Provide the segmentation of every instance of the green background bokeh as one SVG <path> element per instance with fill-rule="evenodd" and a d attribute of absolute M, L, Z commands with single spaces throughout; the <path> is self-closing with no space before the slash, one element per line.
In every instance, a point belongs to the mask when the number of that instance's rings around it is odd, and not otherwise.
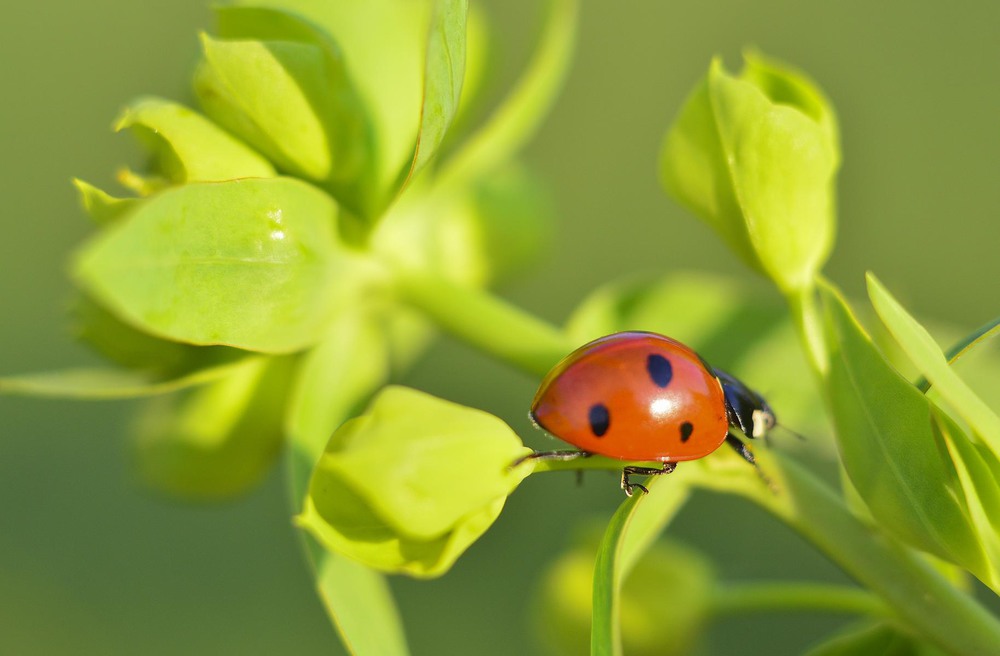
<path fill-rule="evenodd" d="M 558 236 L 545 263 L 504 288 L 502 293 L 552 321 L 560 321 L 588 290 L 625 272 L 695 268 L 748 276 L 708 231 L 660 193 L 655 176 L 656 154 L 665 128 L 716 52 L 736 69 L 741 48 L 753 45 L 808 72 L 830 96 L 840 116 L 845 155 L 840 187 L 840 231 L 828 273 L 850 293 L 862 294 L 864 270 L 870 268 L 915 312 L 973 328 L 996 314 L 1000 305 L 997 211 L 1000 196 L 1000 4 L 984 0 L 948 6 L 930 2 L 586 2 L 576 63 L 556 108 L 525 155 L 552 188 L 558 209 Z M 295 541 L 280 469 L 248 497 L 220 507 L 187 506 L 148 495 L 134 481 L 125 446 L 132 403 L 74 403 L 0 398 L 0 654 L 214 654 L 339 653 Z M 94 362 L 90 352 L 69 342 L 63 310 L 71 292 L 65 275 L 67 254 L 90 231 L 69 181 L 72 175 L 111 189 L 117 165 L 141 161 L 129 137 L 111 135 L 109 125 L 123 103 L 146 92 L 190 101 L 188 79 L 197 53 L 197 31 L 212 25 L 204 0 L 143 1 L 99 0 L 86 3 L 4 3 L 0 32 L 0 177 L 5 208 L 0 223 L 0 373 L 10 373 Z M 531 654 L 529 595 L 541 570 L 564 546 L 581 516 L 608 517 L 621 496 L 613 478 L 597 474 L 578 489 L 569 476 L 536 477 L 515 493 L 496 526 L 440 581 L 393 580 L 415 654 Z M 725 578 L 786 577 L 843 580 L 840 574 L 785 529 L 740 502 L 701 496 L 679 519 L 673 533 L 709 551 Z M 446 398 L 496 412 L 538 446 L 524 415 L 536 383 L 457 344 L 436 345 L 406 382 Z M 837 617 L 752 617 L 712 626 L 710 653 L 792 654 L 840 624 Z M 524 62 L 539 20 L 534 2 L 493 0 L 486 7 L 495 18 L 501 50 L 490 91 L 496 96 Z"/>

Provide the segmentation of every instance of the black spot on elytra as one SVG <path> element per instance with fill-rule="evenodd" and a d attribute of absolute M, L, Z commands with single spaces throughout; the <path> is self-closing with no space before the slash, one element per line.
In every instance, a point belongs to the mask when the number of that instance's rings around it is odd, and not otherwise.
<path fill-rule="evenodd" d="M 608 408 L 603 403 L 598 403 L 591 406 L 589 410 L 588 417 L 591 429 L 596 437 L 602 437 L 607 431 L 610 425 L 610 416 Z"/>
<path fill-rule="evenodd" d="M 683 422 L 680 427 L 681 442 L 686 442 L 691 436 L 693 432 L 693 425 L 689 422 Z"/>
<path fill-rule="evenodd" d="M 672 380 L 673 372 L 671 362 L 664 356 L 657 354 L 650 354 L 647 359 L 647 371 L 650 377 L 657 386 L 661 388 L 667 387 Z"/>

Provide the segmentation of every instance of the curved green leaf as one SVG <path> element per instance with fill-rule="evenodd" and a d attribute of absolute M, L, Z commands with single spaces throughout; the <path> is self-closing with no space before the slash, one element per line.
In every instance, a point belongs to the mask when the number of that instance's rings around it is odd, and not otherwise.
<path fill-rule="evenodd" d="M 932 407 L 928 399 L 893 369 L 864 332 L 839 294 L 830 286 L 820 287 L 825 308 L 826 334 L 830 356 L 830 367 L 826 383 L 844 466 L 852 482 L 879 524 L 910 544 L 976 572 L 983 572 L 986 562 L 977 538 L 970 527 L 967 507 L 952 493 L 960 488 L 954 468 L 939 450 L 932 429 Z"/>
<path fill-rule="evenodd" d="M 198 113 L 180 104 L 154 97 L 146 97 L 133 102 L 121 114 L 113 126 L 117 132 L 128 128 L 149 151 L 153 158 L 155 172 L 176 184 L 198 181 L 217 181 L 248 177 L 271 177 L 275 175 L 274 169 L 266 159 Z"/>
<path fill-rule="evenodd" d="M 347 301 L 359 283 L 357 259 L 336 242 L 336 208 L 328 196 L 308 185 L 286 177 L 192 184 L 171 189 L 147 200 L 125 220 L 109 227 L 85 245 L 77 257 L 74 275 L 83 289 L 119 317 L 149 333 L 169 339 L 203 345 L 220 344 L 267 352 L 287 352 L 301 349 L 321 339 L 331 318 Z"/>
<path fill-rule="evenodd" d="M 436 153 L 457 113 L 465 74 L 466 26 L 468 7 L 468 0 L 435 0 L 433 7 L 426 47 L 420 119 L 412 161 L 406 177 L 411 178 L 419 172 Z"/>
<path fill-rule="evenodd" d="M 100 225 L 111 223 L 126 214 L 140 203 L 141 199 L 127 198 L 116 198 L 82 180 L 74 178 L 73 183 L 77 189 L 84 209 L 94 222 Z"/>
<path fill-rule="evenodd" d="M 608 525 L 598 550 L 594 569 L 593 586 L 593 609 L 591 633 L 591 656 L 621 656 L 622 652 L 620 607 L 621 583 L 623 576 L 623 569 L 620 556 L 625 538 L 625 532 L 635 512 L 645 495 L 635 494 L 624 501 L 615 513 Z"/>
<path fill-rule="evenodd" d="M 939 409 L 935 408 L 933 426 L 936 437 L 942 444 L 954 464 L 959 481 L 961 494 L 969 511 L 969 517 L 978 536 L 987 561 L 987 567 L 976 573 L 981 581 L 1000 594 L 1000 477 L 1000 462 L 992 452 L 985 448 L 972 444 L 953 421 Z"/>

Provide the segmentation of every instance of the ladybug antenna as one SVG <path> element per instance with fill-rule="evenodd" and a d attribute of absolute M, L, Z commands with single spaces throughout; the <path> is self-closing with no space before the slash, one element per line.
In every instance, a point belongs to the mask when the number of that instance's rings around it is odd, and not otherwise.
<path fill-rule="evenodd" d="M 791 434 L 797 438 L 802 441 L 808 441 L 808 438 L 804 435 L 793 430 L 789 428 L 783 424 L 779 424 L 775 423 L 775 428 L 780 428 L 787 433 Z"/>

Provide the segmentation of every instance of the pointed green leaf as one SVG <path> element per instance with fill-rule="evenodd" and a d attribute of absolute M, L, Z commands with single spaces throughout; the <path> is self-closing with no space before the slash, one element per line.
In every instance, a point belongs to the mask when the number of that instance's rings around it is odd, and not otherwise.
<path fill-rule="evenodd" d="M 979 537 L 986 559 L 985 567 L 972 572 L 984 583 L 1000 594 L 1000 477 L 1000 463 L 992 452 L 985 448 L 977 448 L 951 419 L 940 410 L 935 408 L 933 416 L 933 426 L 936 438 L 941 441 L 955 466 L 965 504 L 969 510 L 969 517 Z"/>
<path fill-rule="evenodd" d="M 878 314 L 897 342 L 923 375 L 933 384 L 936 391 L 973 429 L 996 455 L 1000 458 L 1000 419 L 952 369 L 940 348 L 931 336 L 891 295 L 873 274 L 868 274 L 868 288 L 870 299 Z"/>
<path fill-rule="evenodd" d="M 436 0 L 433 5 L 426 48 L 420 119 L 412 161 L 407 178 L 412 178 L 425 166 L 436 153 L 458 110 L 465 73 L 466 27 L 468 0 Z"/>
<path fill-rule="evenodd" d="M 387 387 L 377 396 L 365 414 L 343 425 L 334 435 L 314 473 L 307 502 L 297 522 L 312 533 L 327 549 L 350 556 L 374 568 L 422 577 L 438 576 L 448 570 L 458 556 L 494 522 L 508 495 L 528 472 L 525 468 L 510 469 L 510 464 L 526 452 L 517 436 L 502 421 L 486 413 L 450 403 L 407 388 Z"/>
<path fill-rule="evenodd" d="M 109 227 L 86 244 L 77 257 L 75 275 L 83 289 L 119 317 L 146 332 L 169 339 L 205 345 L 220 344 L 267 352 L 290 352 L 320 341 L 332 316 L 344 305 L 358 283 L 356 261 L 335 239 L 337 210 L 327 195 L 301 182 L 286 177 L 184 185 L 164 192 L 146 201 L 124 221 Z"/>
<path fill-rule="evenodd" d="M 112 222 L 126 214 L 140 202 L 138 199 L 126 198 L 116 198 L 82 180 L 74 178 L 73 183 L 79 193 L 81 202 L 85 210 L 94 222 L 101 225 Z"/>
<path fill-rule="evenodd" d="M 262 478 L 276 458 L 282 441 L 281 418 L 287 396 L 290 362 L 287 358 L 253 358 L 246 361 L 225 378 L 187 393 L 182 397 L 161 397 L 152 401 L 141 414 L 134 444 L 134 459 L 144 483 L 157 491 L 190 500 L 217 500 L 243 493 Z"/>
<path fill-rule="evenodd" d="M 754 56 L 748 56 L 746 69 L 740 77 L 729 75 L 718 60 L 713 61 L 707 77 L 691 95 L 667 135 L 661 154 L 661 179 L 667 191 L 707 222 L 748 265 L 769 276 L 785 293 L 809 287 L 828 256 L 834 237 L 834 182 L 839 160 L 839 147 L 831 111 L 822 96 L 804 76 Z"/>
<path fill-rule="evenodd" d="M 148 372 L 92 368 L 69 369 L 49 372 L 0 377 L 0 394 L 94 400 L 124 399 L 159 395 L 209 383 L 228 376 L 244 363 L 238 360 L 195 370 L 170 377 Z"/>
<path fill-rule="evenodd" d="M 826 334 L 830 355 L 830 367 L 826 384 L 844 467 L 855 487 L 879 524 L 910 544 L 974 571 L 983 571 L 984 556 L 969 522 L 966 506 L 952 494 L 959 486 L 954 468 L 939 452 L 931 426 L 931 406 L 928 399 L 893 369 L 864 332 L 841 297 L 832 287 L 824 285 L 821 289 L 825 310 Z"/>
<path fill-rule="evenodd" d="M 243 143 L 198 113 L 180 104 L 154 97 L 147 97 L 135 101 L 124 110 L 115 123 L 115 131 L 129 129 L 152 155 L 155 171 L 175 184 L 198 181 L 217 181 L 248 177 L 271 177 L 276 174 L 269 162 Z"/>

